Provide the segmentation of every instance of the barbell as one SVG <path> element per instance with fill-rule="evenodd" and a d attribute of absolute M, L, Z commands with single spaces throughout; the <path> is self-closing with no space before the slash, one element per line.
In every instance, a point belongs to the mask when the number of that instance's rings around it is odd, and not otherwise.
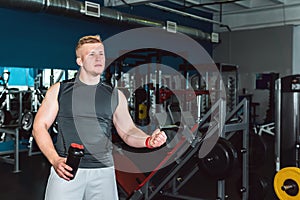
<path fill-rule="evenodd" d="M 300 187 L 300 169 L 296 167 L 286 167 L 277 172 L 274 178 L 274 180 L 273 184 L 275 192 L 277 196 L 280 200 L 299 200 L 300 198 L 299 185 Z"/>

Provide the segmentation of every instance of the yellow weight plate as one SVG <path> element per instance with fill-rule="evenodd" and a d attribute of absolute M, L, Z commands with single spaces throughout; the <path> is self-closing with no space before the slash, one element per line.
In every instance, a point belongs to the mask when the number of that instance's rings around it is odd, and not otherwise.
<path fill-rule="evenodd" d="M 138 107 L 139 111 L 138 118 L 141 120 L 146 119 L 148 113 L 147 112 L 147 106 L 144 104 L 139 104 Z"/>
<path fill-rule="evenodd" d="M 278 198 L 281 200 L 300 200 L 300 193 L 299 189 L 300 183 L 300 169 L 296 167 L 287 167 L 282 169 L 278 172 L 277 173 L 274 178 L 274 189 Z"/>

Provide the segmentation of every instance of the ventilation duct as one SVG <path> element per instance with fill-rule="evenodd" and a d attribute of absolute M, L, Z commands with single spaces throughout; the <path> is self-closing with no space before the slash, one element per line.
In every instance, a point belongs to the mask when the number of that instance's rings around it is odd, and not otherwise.
<path fill-rule="evenodd" d="M 85 3 L 75 0 L 0 0 L 0 7 L 4 8 L 15 9 L 20 9 L 29 11 L 34 12 L 44 12 L 54 14 L 58 14 L 67 16 L 81 18 L 85 19 L 89 19 L 94 18 L 85 14 Z M 120 12 L 106 7 L 101 7 L 100 17 L 103 19 L 115 21 L 120 23 L 126 23 L 134 25 L 156 27 L 165 28 L 167 23 L 161 21 L 149 19 L 142 17 Z M 211 41 L 211 35 L 200 30 L 190 27 L 177 25 L 177 31 L 188 35 L 195 38 L 202 40 Z"/>

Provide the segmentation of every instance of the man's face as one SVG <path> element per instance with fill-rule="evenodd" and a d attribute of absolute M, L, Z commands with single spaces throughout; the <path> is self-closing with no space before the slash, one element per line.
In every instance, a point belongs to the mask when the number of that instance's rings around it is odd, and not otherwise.
<path fill-rule="evenodd" d="M 85 44 L 78 49 L 79 58 L 77 58 L 77 63 L 88 73 L 95 75 L 100 75 L 103 71 L 105 67 L 105 56 L 104 47 L 102 43 L 94 43 L 90 44 Z"/>

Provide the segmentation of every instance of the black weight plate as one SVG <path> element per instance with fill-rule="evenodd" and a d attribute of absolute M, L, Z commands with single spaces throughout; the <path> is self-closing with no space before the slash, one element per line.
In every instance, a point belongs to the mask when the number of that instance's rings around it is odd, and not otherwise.
<path fill-rule="evenodd" d="M 212 150 L 208 154 L 208 155 L 201 159 L 200 160 L 200 168 L 203 170 L 212 177 L 219 180 L 225 179 L 227 177 L 231 174 L 235 166 L 237 158 L 237 152 L 233 145 L 230 142 L 223 138 L 219 138 L 218 142 L 216 144 Z"/>
<path fill-rule="evenodd" d="M 263 177 L 256 173 L 250 173 L 249 176 L 249 199 L 254 200 L 263 200 L 266 196 L 267 192 L 270 190 L 270 186 L 271 184 L 269 180 L 267 178 Z"/>
<path fill-rule="evenodd" d="M 267 155 L 267 145 L 263 138 L 257 134 L 250 132 L 249 149 L 249 167 L 252 169 L 257 169 L 264 165 Z"/>
<path fill-rule="evenodd" d="M 21 120 L 21 127 L 24 131 L 28 131 L 31 130 L 33 124 L 34 118 L 34 114 L 33 116 L 32 112 L 25 112 L 22 117 Z"/>
<path fill-rule="evenodd" d="M 3 109 L 0 109 L 0 126 L 6 125 L 10 124 L 10 123 L 12 120 L 12 116 L 10 112 Z"/>

